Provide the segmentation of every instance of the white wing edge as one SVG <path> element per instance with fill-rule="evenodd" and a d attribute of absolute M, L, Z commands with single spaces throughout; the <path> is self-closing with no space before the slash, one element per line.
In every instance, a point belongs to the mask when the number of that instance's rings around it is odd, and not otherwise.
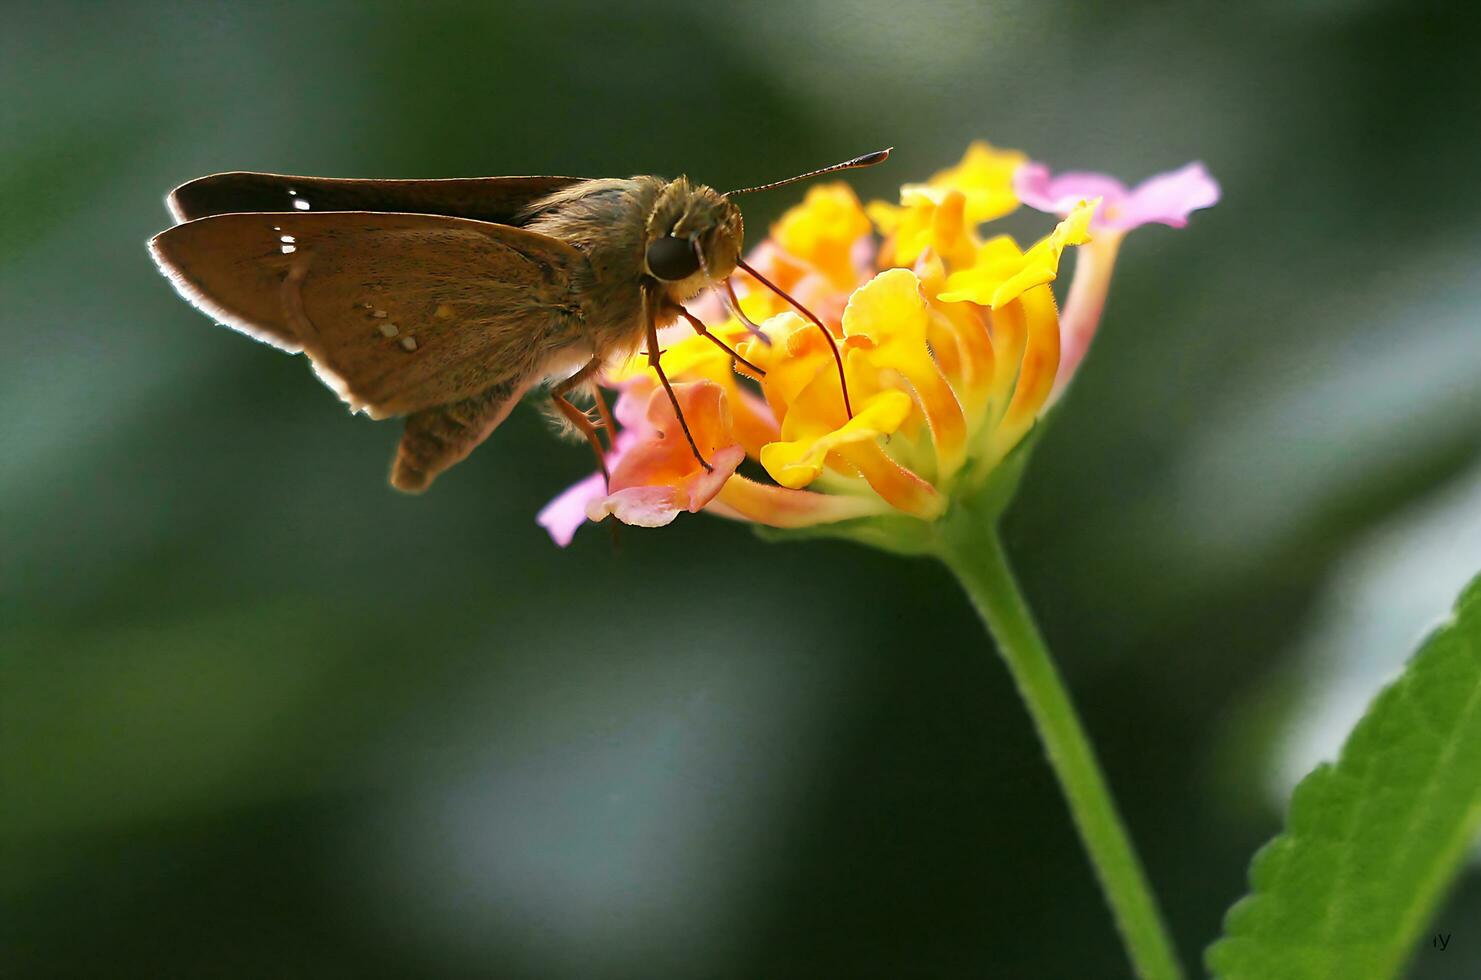
<path fill-rule="evenodd" d="M 158 269 L 170 283 L 180 297 L 221 325 L 286 353 L 307 355 L 314 373 L 354 413 L 363 413 L 376 421 L 394 416 L 379 412 L 353 395 L 345 378 L 307 351 L 303 346 L 286 342 L 279 337 L 261 330 L 215 303 L 165 257 L 158 243 L 160 235 L 148 241 L 149 252 Z"/>

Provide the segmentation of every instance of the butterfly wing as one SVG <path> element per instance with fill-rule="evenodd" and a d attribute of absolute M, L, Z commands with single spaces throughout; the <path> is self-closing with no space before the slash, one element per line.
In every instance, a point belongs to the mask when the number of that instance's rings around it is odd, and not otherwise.
<path fill-rule="evenodd" d="M 408 180 L 318 178 L 247 172 L 229 172 L 199 178 L 174 189 L 166 201 L 177 223 L 218 214 L 251 212 L 340 211 L 368 211 L 446 215 L 503 224 L 522 224 L 525 210 L 534 202 L 555 191 L 584 181 L 582 177 L 538 176 Z"/>
<path fill-rule="evenodd" d="M 521 390 L 538 379 L 553 357 L 585 345 L 584 317 L 578 300 L 591 276 L 584 254 L 563 241 L 514 227 L 451 217 L 412 214 L 300 212 L 231 214 L 196 219 L 166 230 L 149 244 L 156 261 L 184 298 L 226 325 L 285 350 L 307 353 L 321 377 L 353 408 L 380 419 L 468 399 L 506 382 Z"/>

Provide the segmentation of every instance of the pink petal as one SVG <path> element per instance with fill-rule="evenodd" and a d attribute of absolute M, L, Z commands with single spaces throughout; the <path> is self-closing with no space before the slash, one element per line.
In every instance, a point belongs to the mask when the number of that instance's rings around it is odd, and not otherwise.
<path fill-rule="evenodd" d="M 537 515 L 537 523 L 544 527 L 558 546 L 567 547 L 575 533 L 587 519 L 587 509 L 590 502 L 603 498 L 607 488 L 601 473 L 595 472 L 571 486 L 550 501 Z M 638 442 L 642 433 L 635 428 L 620 430 L 607 457 L 609 469 L 614 468 L 629 449 Z"/>
<path fill-rule="evenodd" d="M 610 513 L 625 524 L 643 527 L 660 527 L 671 523 L 680 511 L 698 512 L 716 496 L 746 456 L 740 446 L 729 446 L 714 451 L 710 458 L 712 472 L 701 471 L 678 487 L 663 485 L 627 487 L 586 503 L 586 518 L 598 522 Z"/>
<path fill-rule="evenodd" d="M 1039 211 L 1065 216 L 1084 199 L 1103 197 L 1102 209 L 1119 205 L 1129 192 L 1124 184 L 1114 178 L 1098 173 L 1073 171 L 1053 176 L 1046 165 L 1031 161 L 1019 168 L 1014 174 L 1014 190 L 1023 203 Z"/>
<path fill-rule="evenodd" d="M 1151 177 L 1132 190 L 1120 213 L 1108 224 L 1112 227 L 1128 229 L 1147 223 L 1158 222 L 1174 227 L 1185 227 L 1190 211 L 1209 207 L 1217 203 L 1221 195 L 1220 187 L 1201 162 L 1193 162 L 1178 170 Z"/>
<path fill-rule="evenodd" d="M 1176 171 L 1156 175 L 1129 191 L 1120 181 L 1106 175 L 1088 172 L 1066 172 L 1054 177 L 1047 166 L 1039 163 L 1027 163 L 1014 174 L 1015 191 L 1024 203 L 1035 209 L 1064 216 L 1082 200 L 1097 196 L 1104 197 L 1091 228 L 1126 231 L 1147 223 L 1161 223 L 1174 227 L 1184 227 L 1191 211 L 1211 206 L 1219 200 L 1220 188 L 1201 163 L 1194 162 Z"/>
<path fill-rule="evenodd" d="M 658 527 L 667 525 L 675 519 L 681 508 L 676 499 L 678 491 L 670 486 L 640 486 L 623 489 L 587 504 L 586 517 L 593 521 L 600 521 L 610 514 L 625 524 L 642 527 Z"/>
<path fill-rule="evenodd" d="M 733 441 L 724 391 L 711 382 L 685 382 L 675 386 L 675 395 L 693 414 L 695 431 L 713 467 L 707 472 L 693 458 L 687 444 L 663 436 L 678 426 L 673 406 L 651 380 L 641 375 L 624 384 L 614 412 L 624 423 L 607 458 L 612 477 L 609 485 L 596 473 L 565 491 L 543 508 L 537 518 L 558 545 L 565 547 L 585 520 L 600 521 L 610 513 L 626 524 L 648 527 L 666 526 L 681 511 L 698 512 L 714 499 L 745 458 L 745 449 Z M 732 441 L 721 446 L 707 438 L 713 434 Z M 709 433 L 703 423 L 719 424 L 723 432 Z"/>
<path fill-rule="evenodd" d="M 537 523 L 546 529 L 553 541 L 560 547 L 568 546 L 581 525 L 587 521 L 587 507 L 590 502 L 601 499 L 605 492 L 605 482 L 600 472 L 596 472 L 572 485 L 548 503 L 537 515 Z"/>

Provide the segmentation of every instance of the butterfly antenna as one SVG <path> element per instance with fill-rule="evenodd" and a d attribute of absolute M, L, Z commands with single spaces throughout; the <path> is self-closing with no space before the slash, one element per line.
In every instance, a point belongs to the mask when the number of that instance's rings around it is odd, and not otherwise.
<path fill-rule="evenodd" d="M 860 156 L 844 162 L 785 179 L 761 185 L 729 191 L 726 196 L 748 193 L 776 188 L 815 177 L 839 171 L 874 166 L 887 160 L 894 147 L 889 147 Z"/>

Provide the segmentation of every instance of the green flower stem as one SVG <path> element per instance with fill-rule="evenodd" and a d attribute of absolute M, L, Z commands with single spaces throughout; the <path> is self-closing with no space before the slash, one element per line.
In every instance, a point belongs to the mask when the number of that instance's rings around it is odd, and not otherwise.
<path fill-rule="evenodd" d="M 1138 976 L 1148 980 L 1176 980 L 1183 975 L 1155 901 L 1078 716 L 1011 571 L 996 528 L 984 534 L 980 523 L 969 529 L 961 526 L 945 531 L 935 552 L 957 577 L 992 634 L 1035 723 Z"/>

